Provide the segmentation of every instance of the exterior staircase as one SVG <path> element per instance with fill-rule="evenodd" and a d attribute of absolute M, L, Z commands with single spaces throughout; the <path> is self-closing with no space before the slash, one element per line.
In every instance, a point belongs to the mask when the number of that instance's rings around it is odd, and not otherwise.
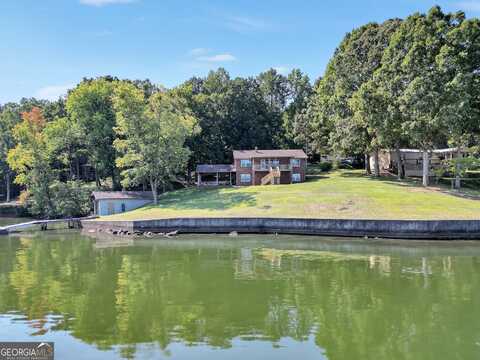
<path fill-rule="evenodd" d="M 270 184 L 274 185 L 275 183 L 279 184 L 280 176 L 280 171 L 279 167 L 274 168 L 270 167 L 269 173 L 261 179 L 261 185 L 265 185 Z"/>

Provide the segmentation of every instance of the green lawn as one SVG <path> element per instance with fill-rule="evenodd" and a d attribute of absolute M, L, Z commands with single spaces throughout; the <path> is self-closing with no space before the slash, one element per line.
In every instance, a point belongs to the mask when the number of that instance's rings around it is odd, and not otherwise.
<path fill-rule="evenodd" d="M 398 181 L 392 178 L 375 179 L 365 176 L 359 171 L 348 171 L 344 170 L 311 177 L 307 182 L 299 184 L 226 188 L 193 188 L 171 192 L 160 196 L 158 206 L 148 206 L 123 214 L 100 218 L 106 220 L 121 220 L 187 217 L 279 217 L 324 218 L 380 219 L 480 219 L 480 199 L 472 198 L 473 191 L 468 192 L 469 198 L 451 192 L 446 188 L 423 188 L 413 181 Z"/>

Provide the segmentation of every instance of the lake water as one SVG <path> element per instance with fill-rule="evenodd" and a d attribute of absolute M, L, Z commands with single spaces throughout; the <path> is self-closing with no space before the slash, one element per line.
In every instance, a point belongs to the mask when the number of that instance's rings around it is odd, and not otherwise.
<path fill-rule="evenodd" d="M 33 220 L 35 219 L 29 218 L 10 217 L 1 217 L 0 215 L 0 227 L 26 222 L 28 222 Z"/>
<path fill-rule="evenodd" d="M 286 236 L 182 236 L 170 239 L 126 240 L 95 240 L 73 232 L 47 232 L 0 237 L 0 341 L 55 341 L 56 359 L 243 359 L 476 359 L 480 358 L 480 242 L 402 242 L 328 239 Z"/>

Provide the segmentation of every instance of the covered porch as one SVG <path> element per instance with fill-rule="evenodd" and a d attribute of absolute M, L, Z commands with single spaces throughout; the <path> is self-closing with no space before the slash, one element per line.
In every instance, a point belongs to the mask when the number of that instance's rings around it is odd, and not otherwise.
<path fill-rule="evenodd" d="M 235 170 L 234 166 L 230 164 L 217 164 L 213 165 L 209 164 L 202 164 L 197 166 L 196 170 L 197 180 L 197 186 L 210 186 L 229 185 L 233 185 L 233 182 Z"/>

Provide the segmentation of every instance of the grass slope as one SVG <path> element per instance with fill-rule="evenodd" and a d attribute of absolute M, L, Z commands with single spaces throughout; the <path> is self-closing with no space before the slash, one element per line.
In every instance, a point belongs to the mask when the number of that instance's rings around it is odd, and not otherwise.
<path fill-rule="evenodd" d="M 424 189 L 415 181 L 397 181 L 391 178 L 374 179 L 363 175 L 358 171 L 337 171 L 321 176 L 311 177 L 309 181 L 300 184 L 225 188 L 192 188 L 166 193 L 160 197 L 158 206 L 148 206 L 129 212 L 101 218 L 103 220 L 121 220 L 190 217 L 279 217 L 324 218 L 383 219 L 480 219 L 480 200 L 462 197 L 457 194 L 451 194 L 446 188 L 436 188 Z"/>

